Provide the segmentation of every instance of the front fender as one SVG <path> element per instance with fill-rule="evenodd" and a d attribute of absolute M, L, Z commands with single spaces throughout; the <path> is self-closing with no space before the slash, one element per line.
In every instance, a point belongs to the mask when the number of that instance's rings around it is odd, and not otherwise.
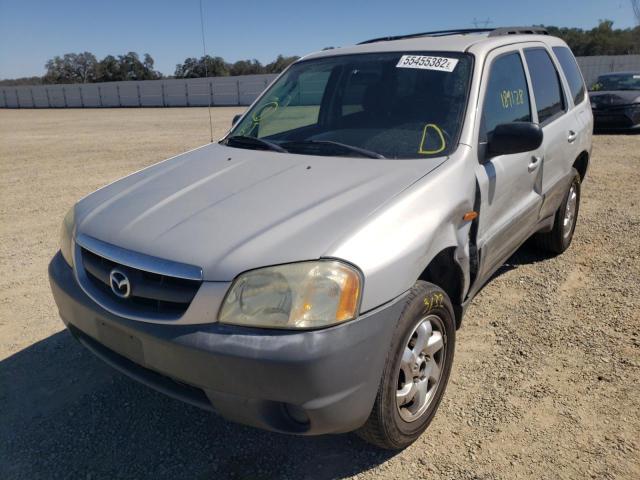
<path fill-rule="evenodd" d="M 469 234 L 471 222 L 463 220 L 464 213 L 473 210 L 475 191 L 475 179 L 472 168 L 466 165 L 468 147 L 460 146 L 456 156 L 449 159 L 431 173 L 422 178 L 388 202 L 369 217 L 349 236 L 336 242 L 326 255 L 350 261 L 361 269 L 365 278 L 361 311 L 365 312 L 387 302 L 410 289 L 436 255 L 446 248 L 455 248 L 454 258 L 463 273 L 462 296 L 466 293 L 469 283 Z M 462 299 L 452 299 L 456 304 Z"/>

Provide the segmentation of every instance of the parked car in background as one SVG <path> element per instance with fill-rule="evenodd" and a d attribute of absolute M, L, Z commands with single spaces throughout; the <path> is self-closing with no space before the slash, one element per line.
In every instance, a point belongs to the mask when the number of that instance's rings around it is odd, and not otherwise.
<path fill-rule="evenodd" d="M 235 123 L 225 138 L 144 169 L 88 195 L 71 209 L 63 222 L 60 249 L 48 268 L 53 293 L 64 323 L 80 342 L 112 366 L 165 393 L 248 425 L 304 436 L 357 430 L 367 441 L 384 448 L 404 449 L 428 427 L 444 394 L 453 363 L 456 335 L 466 307 L 499 267 L 533 234 L 540 248 L 558 255 L 570 246 L 579 209 L 581 182 L 586 175 L 592 147 L 592 115 L 582 75 L 566 43 L 541 29 L 530 27 L 434 32 L 369 40 L 356 46 L 313 53 L 290 66 Z"/>
<path fill-rule="evenodd" d="M 640 71 L 635 72 L 618 72 L 601 75 L 592 86 L 589 93 L 594 118 L 595 128 L 599 130 L 611 129 L 616 130 L 628 129 L 635 130 L 640 130 Z"/>

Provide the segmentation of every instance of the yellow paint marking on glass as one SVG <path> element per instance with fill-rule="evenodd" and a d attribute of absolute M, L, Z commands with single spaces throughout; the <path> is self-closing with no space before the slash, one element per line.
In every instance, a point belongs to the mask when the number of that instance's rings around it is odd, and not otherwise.
<path fill-rule="evenodd" d="M 424 128 L 422 137 L 418 152 L 420 154 L 436 154 L 442 152 L 446 147 L 446 141 L 443 133 L 441 129 L 435 124 L 426 124 Z M 441 144 L 439 148 L 431 150 L 425 150 L 425 143 L 427 136 L 427 131 L 431 128 L 436 132 L 440 139 Z"/>
<path fill-rule="evenodd" d="M 240 129 L 238 132 L 239 135 L 246 135 L 251 133 L 260 123 L 262 119 L 274 113 L 278 110 L 279 106 L 278 101 L 273 101 L 266 104 L 262 107 L 258 113 L 254 114 L 251 118 L 251 123 Z"/>
<path fill-rule="evenodd" d="M 258 113 L 254 114 L 252 118 L 253 122 L 258 123 L 264 118 L 276 112 L 279 105 L 277 101 L 273 101 L 264 105 Z"/>

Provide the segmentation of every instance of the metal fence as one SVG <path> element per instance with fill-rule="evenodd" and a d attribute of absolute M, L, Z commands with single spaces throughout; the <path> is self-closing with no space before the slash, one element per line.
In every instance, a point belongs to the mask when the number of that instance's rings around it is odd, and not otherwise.
<path fill-rule="evenodd" d="M 173 107 L 206 106 L 210 103 L 215 106 L 228 106 L 249 105 L 272 82 L 276 75 L 266 74 L 231 77 L 214 77 L 206 78 L 116 82 L 85 84 L 22 86 L 14 87 L 0 87 L 0 108 L 61 108 L 126 107 Z M 629 70 L 640 71 L 640 55 L 621 55 L 619 56 L 594 56 L 577 58 L 579 64 L 588 86 L 594 83 L 598 75 L 604 73 Z"/>
<path fill-rule="evenodd" d="M 615 56 L 599 56 L 577 57 L 578 63 L 581 69 L 586 82 L 588 86 L 592 85 L 600 74 L 613 72 L 630 71 L 640 71 L 640 55 L 617 55 Z"/>
<path fill-rule="evenodd" d="M 0 108 L 67 108 L 122 107 L 172 107 L 207 106 L 211 100 L 211 105 L 224 106 L 249 105 L 269 84 L 277 76 L 272 74 L 231 77 L 219 77 L 184 79 L 112 82 L 79 84 L 0 87 Z"/>

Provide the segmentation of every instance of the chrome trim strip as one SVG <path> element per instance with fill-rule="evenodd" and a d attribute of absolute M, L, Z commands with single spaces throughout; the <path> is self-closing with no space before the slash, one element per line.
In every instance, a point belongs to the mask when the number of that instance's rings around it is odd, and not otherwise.
<path fill-rule="evenodd" d="M 95 241 L 99 249 L 102 243 L 109 247 L 113 246 L 84 235 L 79 235 L 77 239 L 72 237 L 72 254 L 74 262 L 73 270 L 76 281 L 85 294 L 106 311 L 114 315 L 132 320 L 148 323 L 171 325 L 185 325 L 208 324 L 217 322 L 218 311 L 230 286 L 231 282 L 202 282 L 194 298 L 187 309 L 181 316 L 177 317 L 154 314 L 150 312 L 145 316 L 134 314 L 116 303 L 109 297 L 96 290 L 86 275 L 80 250 L 81 246 L 78 240 L 82 241 L 90 246 L 94 246 L 91 240 Z M 110 257 L 113 261 L 121 263 L 121 258 Z M 93 249 L 86 248 L 97 254 L 101 255 Z M 183 264 L 177 264 L 193 268 L 197 268 Z M 145 255 L 141 256 L 148 258 L 156 259 Z M 158 273 L 156 267 L 153 273 Z M 202 271 L 198 268 L 198 272 Z"/>
<path fill-rule="evenodd" d="M 133 268 L 157 274 L 189 280 L 203 281 L 203 276 L 202 269 L 196 266 L 172 261 L 124 249 L 83 234 L 78 234 L 75 240 L 78 245 L 98 255 L 120 264 Z"/>

